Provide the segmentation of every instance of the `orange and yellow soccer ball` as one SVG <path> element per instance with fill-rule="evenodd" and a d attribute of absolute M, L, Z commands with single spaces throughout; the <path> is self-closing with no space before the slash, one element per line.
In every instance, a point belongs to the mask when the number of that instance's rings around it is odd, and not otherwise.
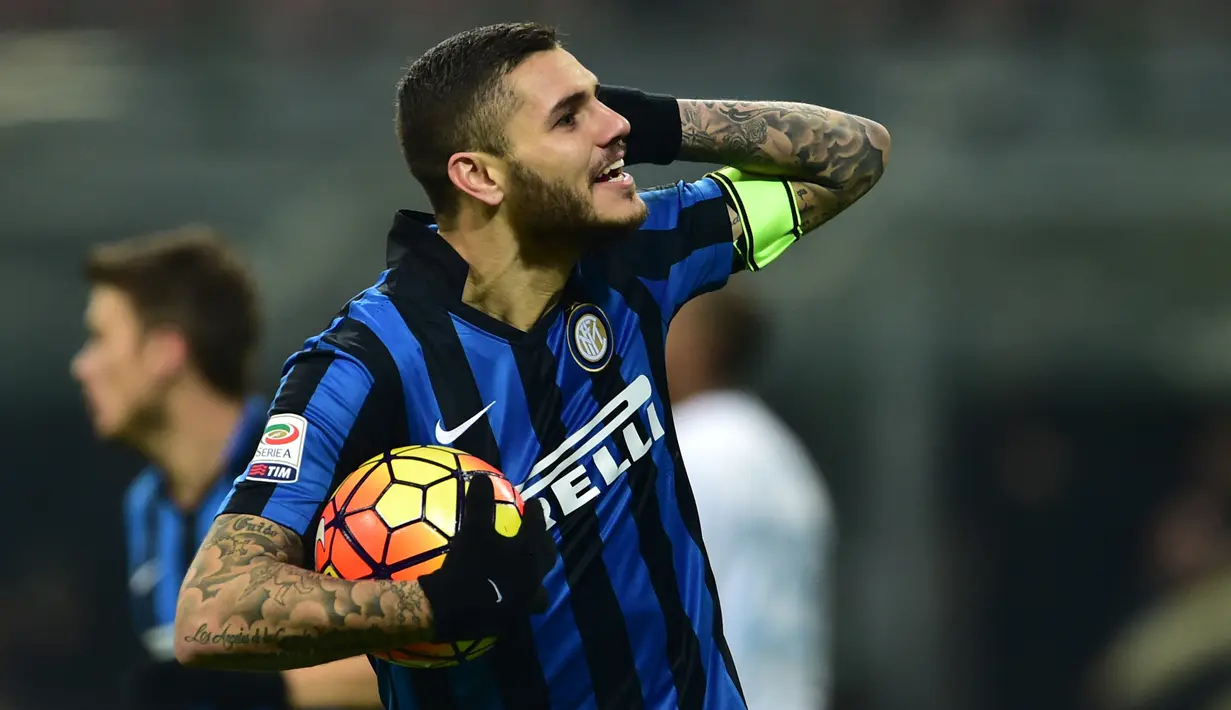
<path fill-rule="evenodd" d="M 464 452 L 442 446 L 412 446 L 392 450 L 367 461 L 343 481 L 326 504 L 319 523 L 315 543 L 315 562 L 318 572 L 349 580 L 378 579 L 411 580 L 439 569 L 445 558 L 451 541 L 462 521 L 465 492 L 473 475 L 491 475 L 496 503 L 494 526 L 501 535 L 512 536 L 518 532 L 525 503 L 502 473 L 483 461 Z M 415 668 L 436 668 L 453 666 L 481 655 L 495 645 L 495 637 L 471 641 L 415 644 L 396 650 L 372 654 L 394 663 Z"/>

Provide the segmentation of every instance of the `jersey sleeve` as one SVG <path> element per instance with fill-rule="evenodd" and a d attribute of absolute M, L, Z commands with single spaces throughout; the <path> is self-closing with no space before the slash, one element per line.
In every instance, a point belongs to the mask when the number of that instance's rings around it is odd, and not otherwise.
<path fill-rule="evenodd" d="M 707 177 L 694 182 L 679 182 L 673 185 L 643 192 L 641 196 L 648 209 L 647 218 L 634 239 L 624 245 L 620 257 L 635 276 L 644 282 L 658 303 L 667 321 L 691 298 L 724 286 L 736 263 L 731 224 L 725 194 L 716 180 Z"/>
<path fill-rule="evenodd" d="M 220 514 L 250 514 L 266 518 L 293 531 L 306 541 L 309 529 L 340 480 L 367 459 L 381 451 L 386 435 L 378 424 L 387 408 L 392 405 L 390 392 L 400 392 L 400 383 L 383 382 L 361 358 L 339 349 L 319 346 L 296 353 L 287 364 L 263 434 L 248 466 L 236 480 L 231 492 L 220 508 Z"/>

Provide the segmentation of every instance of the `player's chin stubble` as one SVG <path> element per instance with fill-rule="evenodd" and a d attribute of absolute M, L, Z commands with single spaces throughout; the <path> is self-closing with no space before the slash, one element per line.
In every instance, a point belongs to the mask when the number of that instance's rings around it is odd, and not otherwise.
<path fill-rule="evenodd" d="M 553 255 L 601 246 L 627 236 L 644 222 L 647 211 L 644 204 L 628 217 L 618 220 L 603 220 L 596 214 L 589 194 L 581 192 L 563 181 L 549 181 L 519 163 L 514 162 L 511 166 L 512 182 L 508 197 L 509 220 L 512 227 L 522 241 L 523 252 L 534 258 L 549 258 Z"/>
<path fill-rule="evenodd" d="M 162 392 L 156 392 L 143 399 L 136 401 L 116 430 L 106 437 L 115 441 L 139 448 L 156 433 L 166 428 L 168 419 L 165 397 Z"/>

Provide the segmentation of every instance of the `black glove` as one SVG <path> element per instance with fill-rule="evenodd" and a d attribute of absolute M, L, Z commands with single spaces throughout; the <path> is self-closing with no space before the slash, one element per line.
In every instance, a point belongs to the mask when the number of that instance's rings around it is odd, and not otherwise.
<path fill-rule="evenodd" d="M 484 473 L 471 476 L 459 528 L 439 569 L 417 579 L 431 607 L 434 618 L 434 641 L 476 640 L 497 635 L 512 622 L 546 610 L 548 599 L 542 580 L 555 564 L 556 552 L 553 538 L 546 529 L 542 508 L 537 504 L 527 505 L 517 534 L 510 539 L 495 530 L 495 501 L 491 477 Z"/>
<path fill-rule="evenodd" d="M 285 683 L 279 672 L 237 672 L 185 667 L 173 660 L 153 662 L 142 668 L 136 675 L 133 690 L 133 707 L 139 710 L 192 710 L 205 706 L 215 710 L 290 710 Z"/>
<path fill-rule="evenodd" d="M 682 144 L 682 123 L 677 99 L 668 95 L 646 93 L 636 89 L 602 84 L 597 91 L 597 98 L 629 121 L 630 128 L 624 160 L 627 165 L 646 163 L 662 165 L 668 165 L 675 161 L 679 155 Z"/>

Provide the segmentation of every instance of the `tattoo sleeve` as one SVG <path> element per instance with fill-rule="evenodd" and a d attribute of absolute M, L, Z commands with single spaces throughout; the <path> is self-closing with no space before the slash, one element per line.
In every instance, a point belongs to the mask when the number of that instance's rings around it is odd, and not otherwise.
<path fill-rule="evenodd" d="M 188 665 L 255 670 L 280 670 L 315 665 L 376 650 L 384 650 L 430 639 L 432 617 L 428 604 L 417 583 L 385 580 L 347 581 L 303 569 L 302 541 L 292 532 L 263 518 L 247 515 L 222 515 L 216 520 L 188 572 L 180 592 L 176 617 L 176 657 Z"/>
<path fill-rule="evenodd" d="M 696 162 L 716 163 L 737 168 L 745 172 L 785 178 L 802 184 L 795 188 L 805 231 L 815 227 L 860 198 L 874 186 L 884 172 L 889 152 L 889 134 L 880 124 L 857 116 L 802 103 L 695 100 L 679 100 L 682 125 L 681 159 Z"/>

